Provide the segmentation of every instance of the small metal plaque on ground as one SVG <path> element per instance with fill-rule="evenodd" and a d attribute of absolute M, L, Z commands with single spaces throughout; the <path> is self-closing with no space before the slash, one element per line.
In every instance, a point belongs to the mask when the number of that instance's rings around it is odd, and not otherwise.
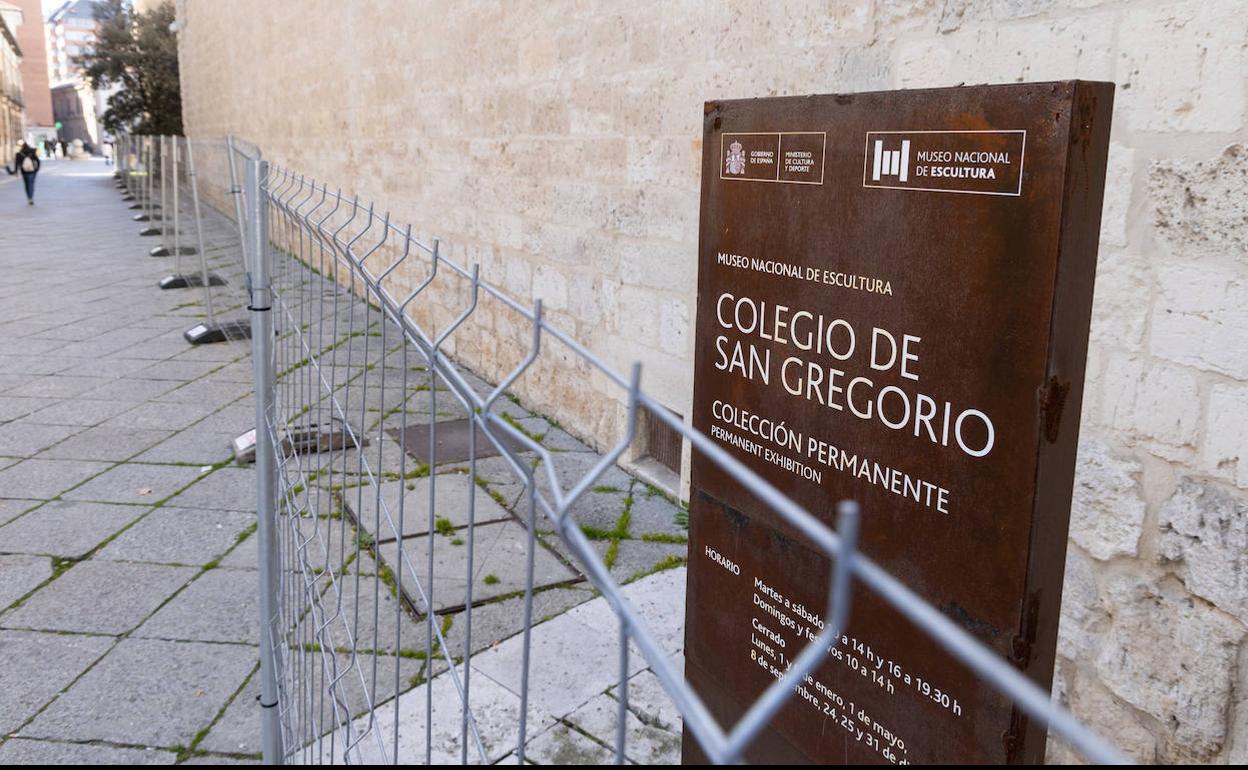
<path fill-rule="evenodd" d="M 470 458 L 469 446 L 471 419 L 461 419 L 436 423 L 436 463 L 463 462 Z M 430 424 L 407 424 L 404 429 L 391 429 L 386 432 L 404 447 L 409 456 L 420 462 L 430 463 Z M 475 453 L 478 458 L 496 456 L 502 453 L 481 428 L 477 428 Z M 509 448 L 517 452 L 527 451 L 527 447 L 505 435 L 501 430 L 495 433 Z"/>

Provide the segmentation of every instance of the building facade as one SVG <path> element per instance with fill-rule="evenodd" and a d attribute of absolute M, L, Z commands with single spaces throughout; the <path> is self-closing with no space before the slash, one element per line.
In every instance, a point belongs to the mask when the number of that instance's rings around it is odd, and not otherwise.
<path fill-rule="evenodd" d="M 11 154 L 16 144 L 24 136 L 24 93 L 21 69 L 21 49 L 14 29 L 21 23 L 22 15 L 20 8 L 0 1 L 0 143 L 0 150 L 7 163 L 11 162 Z"/>
<path fill-rule="evenodd" d="M 10 0 L 22 11 L 23 23 L 16 29 L 16 35 L 22 51 L 21 71 L 24 88 L 27 130 L 38 128 L 51 129 L 54 124 L 50 88 L 46 37 L 40 0 Z"/>
<path fill-rule="evenodd" d="M 96 91 L 84 78 L 81 70 L 76 63 L 76 58 L 89 52 L 95 44 L 98 25 L 91 0 L 68 0 L 49 15 L 46 24 L 49 49 L 49 72 L 54 120 L 60 123 L 59 138 L 68 142 L 79 140 L 92 147 L 98 147 L 103 138 L 100 120 L 107 108 L 108 91 Z"/>
<path fill-rule="evenodd" d="M 399 221 L 411 221 L 523 302 L 540 296 L 554 322 L 620 369 L 642 360 L 644 386 L 676 413 L 687 416 L 691 407 L 702 106 L 709 99 L 1079 78 L 1115 81 L 1117 88 L 1055 690 L 1079 718 L 1142 760 L 1248 761 L 1248 248 L 1248 19 L 1239 0 L 874 0 L 851 3 L 549 0 L 467 5 L 445 1 L 356 3 L 189 0 L 179 6 L 179 44 L 185 125 L 190 136 L 239 135 L 259 144 L 270 159 L 373 200 Z M 625 413 L 620 391 L 571 364 L 518 388 L 524 401 L 603 447 L 620 434 Z M 499 378 L 526 346 L 525 330 L 501 316 L 488 318 L 486 332 L 457 339 L 455 355 L 487 377 Z"/>

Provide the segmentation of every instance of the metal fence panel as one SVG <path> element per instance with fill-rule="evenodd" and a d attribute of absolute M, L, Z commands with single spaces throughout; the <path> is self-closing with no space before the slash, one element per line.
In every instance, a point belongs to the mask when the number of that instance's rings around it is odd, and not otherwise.
<path fill-rule="evenodd" d="M 529 727 L 535 593 L 564 570 L 585 576 L 610 606 L 619 640 L 615 653 L 593 664 L 615 672 L 619 706 L 615 738 L 616 761 L 625 759 L 629 674 L 638 655 L 655 674 L 707 756 L 717 762 L 736 762 L 805 676 L 824 661 L 848 619 L 851 581 L 858 581 L 887 600 L 936 642 L 1094 761 L 1123 762 L 1119 752 L 1084 728 L 1030 681 L 854 548 L 859 515 L 853 501 L 841 502 L 835 532 L 644 393 L 640 366 L 621 374 L 545 319 L 540 302 L 523 305 L 484 279 L 479 269 L 449 260 L 435 240 L 422 239 L 369 204 L 288 169 L 271 167 L 242 142 L 193 139 L 184 144 L 201 275 L 245 262 L 247 276 L 225 275 L 230 290 L 202 281 L 209 312 L 249 310 L 257 390 L 258 538 L 262 616 L 262 703 L 266 762 L 495 762 L 505 755 L 523 763 Z M 639 409 L 662 421 L 804 535 L 834 563 L 824 630 L 734 725 L 717 724 L 615 577 L 579 520 L 587 497 L 635 440 Z M 480 472 L 508 471 L 517 492 L 508 530 L 522 607 L 519 702 L 501 749 L 497 721 L 474 711 L 473 616 L 496 589 L 480 573 L 494 543 L 482 543 L 478 517 L 492 487 Z M 629 414 L 615 445 L 588 466 L 572 468 L 524 428 L 509 390 L 544 358 L 571 361 L 617 388 Z M 510 342 L 514 368 L 495 385 L 460 366 L 447 351 L 486 305 L 528 329 L 527 340 Z M 153 200 L 149 139 L 131 136 L 125 156 L 140 172 L 123 175 L 138 200 Z M 403 714 L 401 693 L 422 691 L 424 703 Z"/>

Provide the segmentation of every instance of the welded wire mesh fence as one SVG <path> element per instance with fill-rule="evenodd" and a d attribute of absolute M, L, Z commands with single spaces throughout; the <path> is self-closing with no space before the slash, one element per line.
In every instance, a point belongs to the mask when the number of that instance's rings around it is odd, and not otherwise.
<path fill-rule="evenodd" d="M 879 594 L 941 646 L 1094 761 L 1122 760 L 1015 669 L 854 549 L 858 513 L 852 501 L 841 504 L 835 532 L 645 394 L 640 367 L 622 375 L 544 318 L 541 303 L 521 304 L 468 267 L 365 202 L 288 169 L 271 168 L 241 144 L 191 140 L 199 192 L 193 197 L 205 236 L 205 249 L 249 308 L 257 386 L 258 560 L 261 585 L 261 708 L 267 762 L 523 762 L 539 738 L 569 713 L 567 693 L 595 676 L 611 688 L 614 724 L 598 738 L 623 762 L 629 755 L 630 683 L 642 668 L 651 672 L 690 734 L 713 762 L 736 762 L 806 674 L 823 662 L 845 626 L 852 580 Z M 615 464 L 631 445 L 641 409 L 661 420 L 804 536 L 835 564 L 823 631 L 734 725 L 719 725 L 683 676 L 677 655 L 681 634 L 671 632 L 660 608 L 639 603 L 629 581 L 681 563 L 684 546 L 677 507 L 662 498 L 651 524 L 654 562 L 620 570 L 621 533 L 637 527 L 639 486 Z M 512 387 L 551 358 L 593 369 L 629 409 L 623 433 L 604 455 L 594 452 L 511 397 Z M 490 384 L 455 361 L 448 349 L 483 320 L 501 314 L 525 330 L 523 339 L 509 340 L 511 371 Z M 541 636 L 543 617 L 567 610 L 592 618 L 591 631 L 561 647 Z M 609 529 L 599 516 L 614 502 L 624 507 Z M 242 257 L 227 242 L 246 252 L 246 277 L 228 271 Z"/>

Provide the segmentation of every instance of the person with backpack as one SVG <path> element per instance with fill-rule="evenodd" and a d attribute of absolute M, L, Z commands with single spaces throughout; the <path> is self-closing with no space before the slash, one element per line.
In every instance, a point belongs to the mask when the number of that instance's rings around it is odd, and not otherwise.
<path fill-rule="evenodd" d="M 14 168 L 10 169 L 6 163 L 6 170 L 11 176 L 20 172 L 22 176 L 29 205 L 33 205 L 33 198 L 36 176 L 40 167 L 40 162 L 37 151 L 22 140 L 18 145 L 14 163 Z"/>

